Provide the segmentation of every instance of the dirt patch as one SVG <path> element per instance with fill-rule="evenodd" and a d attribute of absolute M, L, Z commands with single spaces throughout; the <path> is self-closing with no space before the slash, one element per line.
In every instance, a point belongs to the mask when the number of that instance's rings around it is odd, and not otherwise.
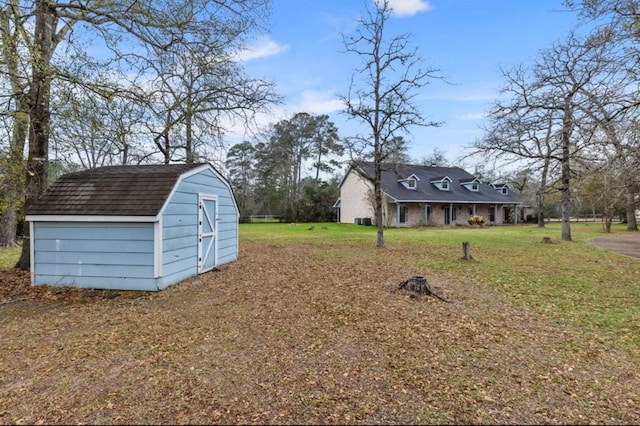
<path fill-rule="evenodd" d="M 615 252 L 623 255 L 640 258 L 640 232 L 629 232 L 631 233 L 620 234 L 603 237 L 598 237 L 589 241 L 591 244 L 597 247 Z"/>

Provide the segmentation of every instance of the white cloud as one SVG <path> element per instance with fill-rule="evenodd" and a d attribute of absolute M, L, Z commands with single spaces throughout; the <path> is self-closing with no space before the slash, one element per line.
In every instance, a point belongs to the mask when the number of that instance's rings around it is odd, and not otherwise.
<path fill-rule="evenodd" d="M 253 45 L 248 47 L 244 50 L 237 53 L 233 58 L 237 61 L 249 61 L 255 59 L 273 56 L 286 51 L 289 50 L 289 46 L 284 44 L 279 44 L 275 41 L 266 37 L 262 37 Z"/>
<path fill-rule="evenodd" d="M 232 144 L 251 138 L 251 135 L 267 128 L 270 124 L 274 124 L 285 119 L 289 119 L 295 114 L 299 112 L 305 112 L 310 114 L 319 115 L 324 114 L 328 115 L 335 113 L 344 109 L 344 105 L 332 92 L 328 91 L 305 90 L 300 93 L 300 97 L 287 104 L 276 106 L 267 113 L 258 113 L 254 116 L 253 125 L 247 127 L 244 123 L 238 122 L 230 123 L 226 123 L 227 129 L 227 140 Z"/>
<path fill-rule="evenodd" d="M 424 0 L 388 0 L 389 5 L 395 15 L 405 15 L 410 16 L 420 12 L 425 12 L 431 10 L 431 6 L 428 1 Z M 377 3 L 384 0 L 376 0 Z"/>
<path fill-rule="evenodd" d="M 329 114 L 344 109 L 344 104 L 331 93 L 329 92 L 320 92 L 312 90 L 304 90 L 302 94 L 300 102 L 296 108 L 300 111 L 304 111 L 313 114 Z"/>
<path fill-rule="evenodd" d="M 470 113 L 459 116 L 460 119 L 464 121 L 470 121 L 481 120 L 487 117 L 487 113 Z"/>

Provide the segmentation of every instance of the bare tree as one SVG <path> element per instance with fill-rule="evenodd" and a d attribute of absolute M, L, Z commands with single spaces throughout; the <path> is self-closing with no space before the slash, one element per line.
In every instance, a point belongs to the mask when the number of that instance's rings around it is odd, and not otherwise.
<path fill-rule="evenodd" d="M 636 203 L 636 196 L 638 189 L 636 156 L 637 142 L 624 136 L 625 128 L 631 128 L 637 120 L 638 97 L 640 93 L 638 82 L 640 78 L 638 71 L 640 63 L 640 2 L 636 0 L 565 0 L 565 5 L 579 12 L 579 16 L 586 22 L 596 26 L 591 29 L 592 37 L 606 43 L 614 53 L 610 74 L 616 78 L 617 85 L 606 89 L 606 95 L 602 93 L 591 93 L 593 119 L 597 121 L 600 128 L 607 135 L 606 142 L 614 148 L 619 159 L 626 159 L 627 164 L 622 165 L 622 170 L 629 170 L 628 174 L 621 176 L 626 184 L 625 190 L 626 204 L 625 212 L 627 221 L 627 231 L 638 231 L 638 225 L 635 217 Z"/>
<path fill-rule="evenodd" d="M 211 39 L 212 35 L 208 35 L 209 41 L 200 45 L 195 51 L 181 46 L 176 49 L 154 49 L 152 55 L 158 58 L 152 65 L 157 76 L 150 88 L 151 111 L 156 111 L 150 130 L 155 134 L 156 145 L 162 153 L 165 161 L 183 161 L 193 164 L 198 154 L 198 148 L 205 145 L 214 146 L 221 146 L 220 139 L 225 131 L 225 124 L 239 120 L 244 123 L 248 122 L 256 112 L 266 112 L 269 106 L 280 102 L 280 97 L 275 94 L 273 84 L 263 80 L 250 78 L 244 74 L 241 64 L 234 60 L 226 45 L 233 43 L 233 39 Z"/>
<path fill-rule="evenodd" d="M 17 1 L 10 4 L 10 12 L 16 16 L 10 21 L 18 26 L 26 48 L 18 53 L 27 75 L 28 93 L 24 110 L 28 113 L 28 156 L 26 164 L 26 206 L 40 197 L 47 185 L 47 170 L 51 121 L 50 103 L 53 84 L 58 80 L 84 84 L 74 71 L 79 69 L 79 63 L 95 64 L 99 62 L 103 67 L 121 70 L 123 76 L 140 73 L 141 78 L 148 78 L 149 60 L 147 54 L 150 49 L 166 50 L 181 45 L 195 51 L 217 36 L 225 37 L 230 33 L 238 36 L 230 47 L 239 48 L 256 23 L 268 0 L 223 0 L 212 2 L 204 0 L 191 0 L 176 2 L 171 0 L 87 1 L 56 2 L 51 0 Z M 90 58 L 82 51 L 83 43 L 79 36 L 96 39 L 103 43 L 105 59 Z M 126 85 L 114 88 L 98 84 L 93 87 L 94 92 L 105 95 L 127 89 Z M 18 266 L 25 270 L 29 267 L 29 245 L 26 239 Z M 203 33 L 212 36 L 202 37 Z"/>
<path fill-rule="evenodd" d="M 445 152 L 436 147 L 431 153 L 427 155 L 422 157 L 419 161 L 420 164 L 428 166 L 434 166 L 445 167 L 450 166 L 450 163 L 446 156 Z"/>
<path fill-rule="evenodd" d="M 590 105 L 588 94 L 597 92 L 604 79 L 603 72 L 608 65 L 605 56 L 606 45 L 593 38 L 583 40 L 571 32 L 564 42 L 554 44 L 551 48 L 541 51 L 538 59 L 531 69 L 516 68 L 513 74 L 506 74 L 509 80 L 504 92 L 512 94 L 511 98 L 500 102 L 494 112 L 493 130 L 485 140 L 475 147 L 479 150 L 509 155 L 515 158 L 534 161 L 542 164 L 545 177 L 549 167 L 558 167 L 560 174 L 558 188 L 561 194 L 562 228 L 560 237 L 564 240 L 571 240 L 570 215 L 572 203 L 571 193 L 572 165 L 573 161 L 587 161 L 580 157 L 590 144 L 596 127 L 590 117 L 589 109 Z"/>
<path fill-rule="evenodd" d="M 110 165 L 140 164 L 148 161 L 153 154 L 143 142 L 145 135 L 140 124 L 144 107 L 134 100 L 121 97 L 106 98 L 99 96 L 93 96 L 80 88 L 60 83 L 53 97 L 52 104 L 54 125 L 51 130 L 52 159 L 59 161 L 64 169 L 88 169 Z"/>
<path fill-rule="evenodd" d="M 554 163 L 559 157 L 557 141 L 557 123 L 552 108 L 533 107 L 533 100 L 537 95 L 538 85 L 532 80 L 531 71 L 519 65 L 509 70 L 502 70 L 506 82 L 500 93 L 501 99 L 495 102 L 489 114 L 489 125 L 484 128 L 485 136 L 470 145 L 470 155 L 482 154 L 507 162 L 519 161 L 525 169 L 538 170 L 538 186 L 535 196 L 538 223 L 538 227 L 544 227 L 545 196 L 551 189 L 550 177 Z"/>
<path fill-rule="evenodd" d="M 365 125 L 368 134 L 350 138 L 351 144 L 349 148 L 354 155 L 353 162 L 357 167 L 366 157 L 373 158 L 373 173 L 362 176 L 371 182 L 374 188 L 375 212 L 375 220 L 377 228 L 377 247 L 384 247 L 383 201 L 381 183 L 383 164 L 397 150 L 393 149 L 401 133 L 408 133 L 411 126 L 437 126 L 441 123 L 426 121 L 412 101 L 418 93 L 428 82 L 429 78 L 440 78 L 437 74 L 439 70 L 430 68 L 423 69 L 416 48 L 410 48 L 408 33 L 387 38 L 386 25 L 394 12 L 387 0 L 375 1 L 375 10 L 366 9 L 364 17 L 358 21 L 360 25 L 354 36 L 342 36 L 346 52 L 357 55 L 361 60 L 361 66 L 355 69 L 349 87 L 348 94 L 340 97 L 345 105 L 345 113 L 352 119 L 357 119 Z"/>

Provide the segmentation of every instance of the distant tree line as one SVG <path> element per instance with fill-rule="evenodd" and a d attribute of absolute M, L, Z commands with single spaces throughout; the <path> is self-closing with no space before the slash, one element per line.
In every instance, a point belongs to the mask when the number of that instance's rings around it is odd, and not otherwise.
<path fill-rule="evenodd" d="M 344 149 L 335 126 L 326 115 L 315 115 L 301 112 L 288 119 L 282 120 L 270 126 L 255 143 L 247 141 L 234 145 L 229 149 L 225 163 L 236 197 L 243 220 L 252 215 L 262 214 L 274 215 L 285 221 L 297 221 L 307 222 L 332 221 L 335 217 L 334 204 L 338 197 L 338 181 L 334 173 L 340 165 L 339 160 L 344 153 Z"/>

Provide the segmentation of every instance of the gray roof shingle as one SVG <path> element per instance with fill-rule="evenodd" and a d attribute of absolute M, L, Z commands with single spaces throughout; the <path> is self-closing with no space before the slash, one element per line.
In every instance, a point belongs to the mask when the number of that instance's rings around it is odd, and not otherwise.
<path fill-rule="evenodd" d="M 27 207 L 26 214 L 31 215 L 89 215 L 112 216 L 153 216 L 157 215 L 178 179 L 183 173 L 209 163 L 198 163 L 194 164 L 146 165 L 111 166 L 71 173 L 62 176 L 34 203 Z"/>
<path fill-rule="evenodd" d="M 384 193 L 398 201 L 417 202 L 481 203 L 512 204 L 520 202 L 511 194 L 505 195 L 488 184 L 480 182 L 478 191 L 472 191 L 464 187 L 461 183 L 470 183 L 475 179 L 473 175 L 458 167 L 449 167 L 395 164 L 383 164 L 381 185 Z M 419 180 L 415 189 L 408 189 L 398 181 L 406 178 L 414 174 Z M 452 181 L 448 191 L 441 190 L 432 183 L 443 179 L 448 176 Z M 371 176 L 373 175 L 373 163 L 363 163 L 361 166 L 364 172 Z"/>

